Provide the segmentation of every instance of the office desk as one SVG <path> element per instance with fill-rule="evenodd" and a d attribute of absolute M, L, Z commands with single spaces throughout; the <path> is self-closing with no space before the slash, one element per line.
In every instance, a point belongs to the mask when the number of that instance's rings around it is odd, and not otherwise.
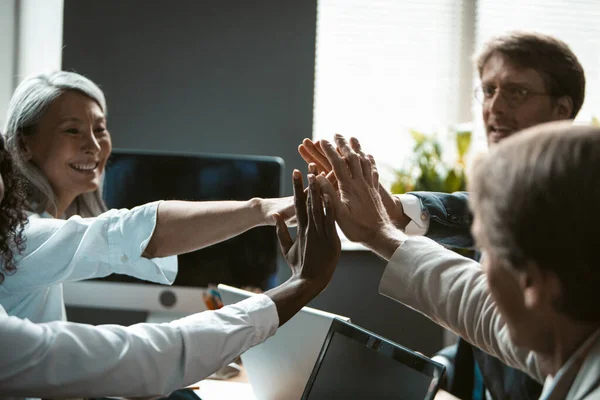
<path fill-rule="evenodd" d="M 201 381 L 196 385 L 200 387 L 195 393 L 203 400 L 221 400 L 225 399 L 240 400 L 256 400 L 253 393 L 251 386 L 248 382 L 244 370 L 239 376 L 227 381 L 221 381 L 208 379 Z M 445 391 L 440 391 L 435 395 L 435 400 L 460 400 Z"/>

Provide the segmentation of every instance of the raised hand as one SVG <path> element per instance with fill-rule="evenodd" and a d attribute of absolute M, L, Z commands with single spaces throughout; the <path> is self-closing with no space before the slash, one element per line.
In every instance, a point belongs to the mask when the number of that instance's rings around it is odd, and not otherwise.
<path fill-rule="evenodd" d="M 295 169 L 293 177 L 295 208 L 298 224 L 296 240 L 292 240 L 284 221 L 280 215 L 275 215 L 278 240 L 283 254 L 292 271 L 292 279 L 297 279 L 307 283 L 320 292 L 327 286 L 331 279 L 339 258 L 341 247 L 340 241 L 335 227 L 335 216 L 330 196 L 322 195 L 320 187 L 313 174 L 308 174 L 309 186 L 306 194 L 303 188 L 303 181 L 300 172 Z"/>
<path fill-rule="evenodd" d="M 302 143 L 298 148 L 299 153 L 307 163 L 314 163 L 317 167 L 319 173 L 325 173 L 332 184 L 337 184 L 337 179 L 333 173 L 332 166 L 328 159 L 322 146 L 322 141 L 317 141 L 313 142 L 309 139 L 304 139 Z M 409 217 L 405 215 L 401 202 L 388 191 L 385 187 L 378 185 L 378 190 L 387 213 L 393 223 L 400 229 L 404 229 L 410 221 Z M 372 165 L 376 168 L 375 160 L 372 155 L 365 154 L 361 147 L 359 140 L 351 136 L 350 141 L 350 148 L 361 157 L 370 161 Z"/>
<path fill-rule="evenodd" d="M 378 190 L 387 213 L 390 219 L 395 226 L 401 229 L 406 228 L 406 225 L 410 222 L 410 218 L 404 214 L 402 204 L 399 199 L 393 196 L 386 188 L 379 184 Z M 364 158 L 368 158 L 371 162 L 375 170 L 376 168 L 376 162 L 372 155 L 364 153 L 358 139 L 354 137 L 350 137 L 350 146 L 358 155 Z"/>
<path fill-rule="evenodd" d="M 302 157 L 308 164 L 313 163 L 315 164 L 318 170 L 318 173 L 323 173 L 327 174 L 332 171 L 332 167 L 324 153 L 321 147 L 321 142 L 317 140 L 314 142 L 307 138 L 305 138 L 302 143 L 298 148 L 298 152 Z"/>
<path fill-rule="evenodd" d="M 404 234 L 393 225 L 388 216 L 378 192 L 378 182 L 379 176 L 376 168 L 369 158 L 358 154 L 349 146 L 343 136 L 335 135 L 337 150 L 328 141 L 322 140 L 321 146 L 338 179 L 339 189 L 339 196 L 335 196 L 336 191 L 332 184 L 322 175 L 317 177 L 323 191 L 332 197 L 338 224 L 348 239 L 357 242 L 361 242 L 385 258 L 389 258 L 404 239 Z"/>
<path fill-rule="evenodd" d="M 337 150 L 326 140 L 321 141 L 321 146 L 338 180 L 339 190 L 339 196 L 335 196 L 335 190 L 328 180 L 321 175 L 317 178 L 324 192 L 332 196 L 336 212 L 336 219 L 344 234 L 352 241 L 366 243 L 383 227 L 391 224 L 378 193 L 378 174 L 376 169 L 369 159 L 359 155 L 351 149 L 341 135 L 336 135 Z"/>
<path fill-rule="evenodd" d="M 337 187 L 337 180 L 330 164 L 321 147 L 321 142 L 317 140 L 318 141 L 313 142 L 306 137 L 298 148 L 298 152 L 309 165 L 314 165 L 316 169 L 315 175 L 324 173 L 333 185 Z"/>

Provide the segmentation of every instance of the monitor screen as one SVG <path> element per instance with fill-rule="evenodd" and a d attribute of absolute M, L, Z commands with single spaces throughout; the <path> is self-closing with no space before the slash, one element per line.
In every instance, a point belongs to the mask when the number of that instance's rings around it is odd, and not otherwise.
<path fill-rule="evenodd" d="M 126 151 L 114 151 L 107 164 L 103 186 L 104 200 L 109 208 L 128 208 L 158 200 L 181 200 L 200 201 L 223 200 L 247 200 L 254 197 L 271 198 L 280 196 L 283 170 L 283 163 L 280 158 L 225 155 L 192 155 L 145 153 Z M 265 289 L 272 285 L 271 281 L 275 273 L 278 248 L 274 227 L 257 227 L 226 241 L 194 252 L 178 256 L 179 270 L 174 286 L 205 287 L 209 284 L 223 283 L 238 287 L 251 286 Z M 114 274 L 102 280 L 153 284 L 127 276 Z M 198 230 L 211 228 L 198 226 Z"/>
<path fill-rule="evenodd" d="M 432 361 L 398 345 L 370 333 L 349 323 L 335 320 L 331 328 L 302 399 L 315 400 L 338 398 L 368 398 L 422 400 L 433 398 L 443 368 Z"/>

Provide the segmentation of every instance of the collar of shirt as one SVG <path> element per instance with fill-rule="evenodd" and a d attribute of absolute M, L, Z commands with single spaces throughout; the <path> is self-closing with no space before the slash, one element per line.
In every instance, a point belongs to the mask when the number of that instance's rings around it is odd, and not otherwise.
<path fill-rule="evenodd" d="M 545 381 L 540 399 L 541 400 L 565 399 L 578 373 L 588 354 L 594 345 L 600 338 L 600 329 L 598 329 L 586 340 L 558 371 L 555 376 L 548 375 Z"/>

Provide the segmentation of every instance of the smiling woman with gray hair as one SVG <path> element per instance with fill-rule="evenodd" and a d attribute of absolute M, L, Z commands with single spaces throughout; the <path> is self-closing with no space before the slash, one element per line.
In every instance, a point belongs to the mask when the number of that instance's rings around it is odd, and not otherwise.
<path fill-rule="evenodd" d="M 293 177 L 299 220 L 298 237 L 292 241 L 281 216 L 277 217 L 278 235 L 285 260 L 291 268 L 292 277 L 280 286 L 219 310 L 199 313 L 169 323 L 159 324 L 138 324 L 128 327 L 113 325 L 94 326 L 58 321 L 36 324 L 29 320 L 8 315 L 0 303 L 0 397 L 47 397 L 164 396 L 173 391 L 203 379 L 249 348 L 264 341 L 327 286 L 331 279 L 340 254 L 340 246 L 329 201 L 323 197 L 314 182 L 305 196 L 301 176 L 296 170 Z M 23 249 L 23 225 L 27 219 L 21 208 L 23 197 L 17 172 L 0 134 L 0 255 L 5 270 L 0 269 L 0 279 L 7 272 L 8 283 L 27 271 L 27 267 L 11 268 L 13 259 L 21 256 Z M 54 225 L 67 223 L 61 220 L 48 219 Z M 4 286 L 0 284 L 0 301 L 5 295 Z M 46 271 L 39 267 L 38 274 L 44 275 Z M 327 212 L 323 210 L 321 201 L 325 201 Z"/>
<path fill-rule="evenodd" d="M 203 248 L 235 236 L 257 226 L 274 225 L 273 215 L 280 214 L 288 223 L 294 216 L 293 198 L 273 199 L 256 198 L 245 201 L 184 202 L 176 201 L 155 202 L 126 210 L 105 210 L 100 191 L 102 175 L 112 147 L 106 123 L 106 103 L 102 91 L 90 80 L 76 73 L 59 71 L 48 75 L 40 75 L 24 80 L 16 90 L 10 102 L 6 132 L 10 151 L 16 159 L 28 185 L 28 201 L 29 221 L 23 233 L 27 244 L 23 252 L 14 260 L 18 274 L 8 276 L 0 285 L 0 303 L 8 314 L 38 322 L 66 319 L 62 288 L 62 283 L 102 277 L 115 272 L 162 284 L 172 284 L 177 272 L 177 259 L 173 256 Z M 11 266 L 5 263 L 0 268 L 8 272 Z"/>
<path fill-rule="evenodd" d="M 28 208 L 32 211 L 41 214 L 47 211 L 55 217 L 78 215 L 85 217 L 96 216 L 107 210 L 101 195 L 100 179 L 112 147 L 109 133 L 106 129 L 106 103 L 104 93 L 95 83 L 83 76 L 72 72 L 58 71 L 47 75 L 42 74 L 25 80 L 16 90 L 9 105 L 7 122 L 4 130 L 8 149 L 14 156 L 28 184 Z M 77 146 L 84 150 L 79 154 L 69 154 L 64 150 Z M 87 135 L 84 124 L 93 125 L 93 135 Z"/>

